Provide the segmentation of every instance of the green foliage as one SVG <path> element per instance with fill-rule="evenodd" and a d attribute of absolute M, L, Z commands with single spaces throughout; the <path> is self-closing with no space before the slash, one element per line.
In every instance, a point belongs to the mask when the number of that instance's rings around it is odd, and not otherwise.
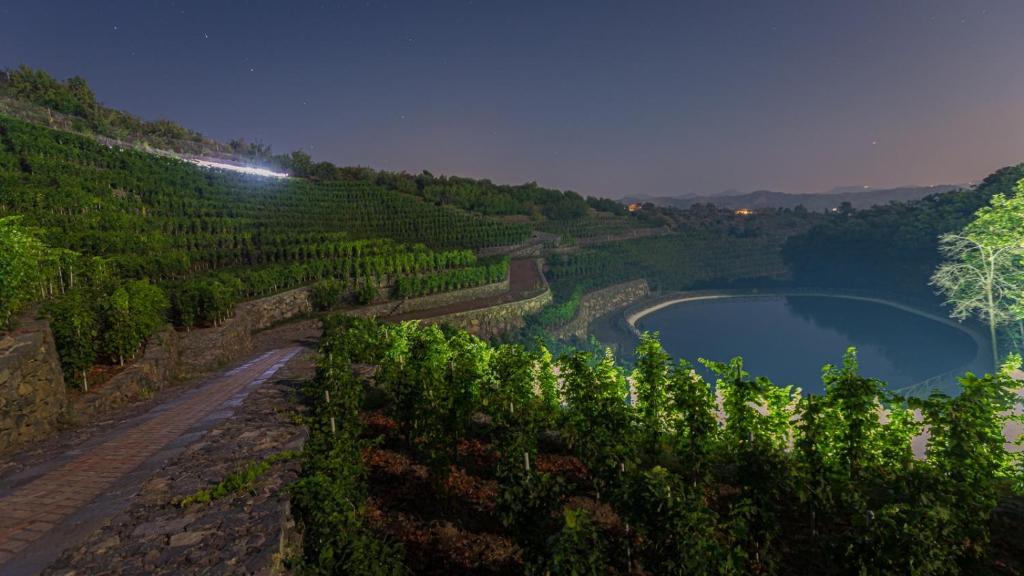
<path fill-rule="evenodd" d="M 88 390 L 87 371 L 94 364 L 97 354 L 97 338 L 99 331 L 99 320 L 89 297 L 80 289 L 76 289 L 61 299 L 47 306 L 46 313 L 49 317 L 51 329 L 54 335 L 56 348 L 60 351 L 60 359 L 66 383 Z"/>
<path fill-rule="evenodd" d="M 527 566 L 539 564 L 546 555 L 548 536 L 556 531 L 558 524 L 553 512 L 559 508 L 566 490 L 564 482 L 560 477 L 536 470 L 537 450 L 535 422 L 528 419 L 519 423 L 510 422 L 498 442 L 502 458 L 497 467 L 496 474 L 499 484 L 499 492 L 496 506 L 500 521 L 518 545 L 524 549 Z"/>
<path fill-rule="evenodd" d="M 796 231 L 785 228 L 771 228 L 762 231 L 720 230 L 712 223 L 696 224 L 679 230 L 671 235 L 622 240 L 588 247 L 577 252 L 554 255 L 546 260 L 552 285 L 556 292 L 569 293 L 578 288 L 587 290 L 644 277 L 655 290 L 685 290 L 704 286 L 753 285 L 774 285 L 787 275 L 787 268 L 782 260 L 781 249 L 787 235 Z"/>
<path fill-rule="evenodd" d="M 882 382 L 860 375 L 853 349 L 841 365 L 824 367 L 825 395 L 802 398 L 798 392 L 746 374 L 739 358 L 727 363 L 704 362 L 718 374 L 719 407 L 709 385 L 685 361 L 671 366 L 654 334 L 643 337 L 633 377 L 639 401 L 628 404 L 625 376 L 609 353 L 597 359 L 581 351 L 561 356 L 555 378 L 542 353 L 532 354 L 515 345 L 491 346 L 464 333 L 427 326 L 327 319 L 324 347 L 334 351 L 338 374 L 347 374 L 347 350 L 358 350 L 363 360 L 379 364 L 375 383 L 388 393 L 390 413 L 407 436 L 407 446 L 434 463 L 432 477 L 444 476 L 475 412 L 489 415 L 488 437 L 499 457 L 493 473 L 499 488 L 494 514 L 508 536 L 521 547 L 526 573 L 771 574 L 775 573 L 856 574 L 976 574 L 987 548 L 990 516 L 998 501 L 1000 486 L 1019 470 L 1003 446 L 1002 427 L 1011 402 L 1009 368 L 996 375 L 963 378 L 963 393 L 955 398 L 936 396 L 917 404 L 925 420 L 918 423 L 908 403 L 888 392 Z M 567 477 L 541 465 L 553 437 L 558 448 L 578 458 L 587 472 Z M 580 498 L 608 506 L 617 518 L 612 528 L 566 506 Z M 330 392 L 335 411 L 354 415 L 359 399 L 335 387 Z M 333 466 L 346 466 L 348 478 L 364 474 L 356 457 L 336 447 Z M 929 427 L 927 460 L 914 461 L 910 440 Z M 338 436 L 355 435 L 359 420 L 354 416 L 336 423 Z M 651 425 L 658 429 L 657 450 L 651 450 Z M 355 483 L 353 501 L 361 502 L 363 484 Z"/>
<path fill-rule="evenodd" d="M 176 504 L 183 508 L 196 504 L 206 504 L 230 495 L 239 493 L 250 489 L 258 479 L 269 471 L 272 466 L 279 462 L 295 459 L 301 454 L 296 451 L 282 451 L 260 460 L 249 463 L 244 467 L 232 473 L 209 489 L 202 489 L 191 495 L 181 498 Z"/>
<path fill-rule="evenodd" d="M 22 65 L 16 69 L 0 72 L 0 86 L 16 98 L 68 116 L 73 129 L 95 133 L 114 138 L 156 144 L 161 147 L 186 152 L 199 152 L 207 150 L 218 152 L 252 152 L 249 150 L 234 150 L 203 139 L 202 135 L 164 119 L 147 122 L 121 111 L 108 108 L 98 102 L 94 93 L 83 78 L 75 76 L 61 82 L 51 77 L 47 72 Z M 51 114 L 46 118 L 51 123 L 55 121 Z"/>
<path fill-rule="evenodd" d="M 605 543 L 599 531 L 592 521 L 586 510 L 567 507 L 563 510 L 563 526 L 549 545 L 549 557 L 545 565 L 536 572 L 555 576 L 600 576 L 605 574 L 608 563 Z"/>
<path fill-rule="evenodd" d="M 365 517 L 366 471 L 362 459 L 362 451 L 368 443 L 360 438 L 362 427 L 358 412 L 363 393 L 361 384 L 355 378 L 342 340 L 331 331 L 322 343 L 316 378 L 303 389 L 306 403 L 310 410 L 309 426 L 310 434 L 302 453 L 302 476 L 291 488 L 294 512 L 303 532 L 303 557 L 299 566 L 301 573 L 329 575 L 346 574 L 381 576 L 396 576 L 405 574 L 402 549 L 378 536 L 367 524 Z"/>
<path fill-rule="evenodd" d="M 141 343 L 134 328 L 132 313 L 128 292 L 123 288 L 118 288 L 109 295 L 102 305 L 103 336 L 100 344 L 101 350 L 107 357 L 118 362 L 123 366 L 125 358 L 134 356 Z"/>
<path fill-rule="evenodd" d="M 23 306 L 47 293 L 47 284 L 55 273 L 58 260 L 61 255 L 59 251 L 51 249 L 39 239 L 40 231 L 22 225 L 19 217 L 0 217 L 0 329 L 8 326 L 12 318 Z"/>
<path fill-rule="evenodd" d="M 670 406 L 668 400 L 668 388 L 670 357 L 661 346 L 657 333 L 653 334 L 645 332 L 641 337 L 635 352 L 635 368 L 632 374 L 632 382 L 636 389 L 637 405 L 641 415 L 642 429 L 649 437 L 648 444 L 652 451 L 658 448 L 662 435 L 667 429 Z"/>
<path fill-rule="evenodd" d="M 379 289 L 375 283 L 367 281 L 360 286 L 356 292 L 356 302 L 361 305 L 369 305 L 379 298 Z"/>
<path fill-rule="evenodd" d="M 957 547 L 965 557 L 976 558 L 981 556 L 988 541 L 988 519 L 997 502 L 997 480 L 1007 472 L 1010 460 L 1004 448 L 1003 426 L 1007 418 L 1003 414 L 1013 408 L 1017 397 L 1013 391 L 1017 387 L 1007 371 L 980 377 L 968 373 L 961 381 L 961 394 L 953 399 L 936 394 L 920 404 L 925 423 L 933 436 L 928 445 L 927 461 L 937 475 L 939 505 L 948 507 Z"/>
<path fill-rule="evenodd" d="M 952 317 L 962 320 L 973 316 L 977 317 L 988 325 L 995 368 L 1000 363 L 1000 345 L 998 334 L 1003 327 L 1020 328 L 1020 336 L 1024 336 L 1024 277 L 1024 194 L 1019 193 L 1010 199 L 1001 194 L 995 194 L 988 205 L 979 209 L 974 218 L 962 231 L 946 233 L 940 240 L 940 248 L 947 260 L 938 267 L 932 277 L 932 282 L 944 295 Z M 1024 178 L 1017 185 L 1017 191 L 1024 190 Z"/>
<path fill-rule="evenodd" d="M 705 503 L 701 485 L 695 488 L 689 485 L 680 477 L 658 466 L 644 471 L 631 471 L 623 480 L 628 503 L 621 508 L 632 526 L 636 526 L 637 554 L 640 565 L 649 573 L 685 575 L 719 575 L 719 566 L 725 554 L 716 538 L 715 527 L 718 520 L 715 513 Z"/>
<path fill-rule="evenodd" d="M 534 379 L 537 383 L 538 388 L 543 402 L 548 408 L 554 410 L 560 405 L 560 397 L 558 389 L 558 381 L 554 371 L 553 357 L 549 350 L 541 344 L 539 349 L 535 367 Z"/>
<path fill-rule="evenodd" d="M 100 351 L 112 360 L 116 360 L 123 365 L 125 358 L 133 358 L 146 338 L 167 322 L 167 314 L 170 304 L 166 296 L 161 289 L 145 280 L 129 282 L 126 286 L 117 288 L 103 300 L 100 307 L 102 324 Z"/>
<path fill-rule="evenodd" d="M 320 281 L 313 285 L 311 292 L 311 300 L 313 307 L 317 310 L 324 311 L 329 310 L 339 304 L 345 292 L 345 284 L 337 279 L 329 278 Z"/>
<path fill-rule="evenodd" d="M 353 297 L 362 304 L 379 299 L 377 285 L 406 284 L 405 278 L 439 278 L 413 290 L 424 294 L 505 278 L 506 260 L 477 264 L 471 248 L 516 244 L 529 234 L 525 226 L 505 224 L 449 207 L 434 205 L 363 179 L 316 183 L 301 180 L 269 181 L 203 169 L 166 158 L 105 146 L 90 139 L 4 117 L 0 120 L 0 303 L 0 325 L 24 305 L 80 289 L 97 317 L 93 344 L 82 346 L 81 336 L 59 338 L 59 350 L 73 382 L 84 383 L 83 350 L 95 347 L 102 359 L 120 362 L 136 353 L 144 340 L 162 325 L 159 301 L 143 294 L 129 294 L 128 306 L 116 288 L 129 289 L 135 281 L 147 279 L 164 291 L 170 303 L 169 320 L 184 328 L 218 325 L 231 316 L 238 302 L 321 281 L 334 289 L 340 284 L 361 287 Z M 25 82 L 24 98 L 63 98 L 75 95 L 42 74 L 14 75 Z M 69 328 L 68 334 L 93 334 L 92 329 Z M 52 308 L 61 314 L 77 306 Z"/>
<path fill-rule="evenodd" d="M 687 361 L 681 360 L 672 370 L 667 385 L 670 406 L 666 410 L 671 428 L 674 432 L 673 441 L 682 469 L 688 470 L 692 482 L 708 480 L 714 456 L 720 449 L 719 444 L 720 430 L 715 415 L 717 407 L 710 387 L 692 367 Z"/>
<path fill-rule="evenodd" d="M 462 289 L 504 281 L 508 276 L 509 262 L 508 258 L 503 258 L 495 263 L 451 269 L 427 275 L 405 276 L 397 279 L 394 288 L 394 295 L 398 298 L 409 298 Z M 466 259 L 471 263 L 475 258 Z"/>

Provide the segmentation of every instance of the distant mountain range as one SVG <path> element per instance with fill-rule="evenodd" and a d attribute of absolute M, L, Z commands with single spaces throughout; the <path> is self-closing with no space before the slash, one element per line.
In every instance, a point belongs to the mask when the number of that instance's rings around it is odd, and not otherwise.
<path fill-rule="evenodd" d="M 969 185 L 937 185 L 935 186 L 919 186 L 878 189 L 854 187 L 840 187 L 824 193 L 809 193 L 803 194 L 787 193 L 763 190 L 746 193 L 729 192 L 718 195 L 693 195 L 677 197 L 662 196 L 658 197 L 644 196 L 625 197 L 622 201 L 626 203 L 647 202 L 662 206 L 684 208 L 700 203 L 709 203 L 723 208 L 738 209 L 793 208 L 801 204 L 810 211 L 825 211 L 837 207 L 844 202 L 848 202 L 855 208 L 859 209 L 896 202 L 905 202 L 919 199 L 932 194 L 942 193 L 961 188 L 969 187 Z"/>

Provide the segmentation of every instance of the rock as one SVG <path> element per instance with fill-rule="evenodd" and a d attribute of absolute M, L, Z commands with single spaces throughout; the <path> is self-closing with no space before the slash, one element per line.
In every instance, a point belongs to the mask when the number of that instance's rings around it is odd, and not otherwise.
<path fill-rule="evenodd" d="M 186 532 L 174 534 L 170 537 L 169 546 L 172 547 L 191 546 L 197 544 L 213 534 L 216 534 L 212 531 L 195 531 L 193 532 Z"/>
<path fill-rule="evenodd" d="M 94 552 L 101 553 L 114 547 L 120 544 L 120 537 L 116 534 L 101 542 L 95 549 Z"/>
<path fill-rule="evenodd" d="M 168 534 L 181 531 L 195 520 L 195 516 L 189 516 L 163 521 L 158 520 L 141 524 L 132 531 L 131 537 L 135 539 L 148 539 L 154 536 Z"/>
<path fill-rule="evenodd" d="M 151 548 L 145 555 L 143 559 L 143 563 L 147 570 L 152 570 L 153 567 L 155 567 L 155 563 L 160 559 L 160 553 L 156 550 Z"/>

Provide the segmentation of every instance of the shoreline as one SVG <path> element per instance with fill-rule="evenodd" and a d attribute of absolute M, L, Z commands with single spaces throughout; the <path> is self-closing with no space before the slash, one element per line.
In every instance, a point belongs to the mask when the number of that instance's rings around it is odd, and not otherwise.
<path fill-rule="evenodd" d="M 875 303 L 884 305 L 936 321 L 951 327 L 959 329 L 969 334 L 981 348 L 988 345 L 976 331 L 952 319 L 919 309 L 909 305 L 881 298 L 839 293 L 818 292 L 782 291 L 776 292 L 739 293 L 732 294 L 722 293 L 695 295 L 685 295 L 681 293 L 675 296 L 669 295 L 669 299 L 650 302 L 646 307 L 631 313 L 624 312 L 625 320 L 631 327 L 636 328 L 636 322 L 657 311 L 678 304 L 695 301 L 734 298 L 764 297 L 773 296 L 800 296 L 837 298 Z"/>
<path fill-rule="evenodd" d="M 602 319 L 602 324 L 625 338 L 631 339 L 634 345 L 642 330 L 637 325 L 644 317 L 669 307 L 689 302 L 715 300 L 734 298 L 748 298 L 790 296 L 807 296 L 853 300 L 873 303 L 886 306 L 937 322 L 967 334 L 975 344 L 976 350 L 974 357 L 962 367 L 942 372 L 919 382 L 900 388 L 910 390 L 922 386 L 934 385 L 940 381 L 951 380 L 974 367 L 987 366 L 990 361 L 985 360 L 990 349 L 987 339 L 977 330 L 970 326 L 918 307 L 881 297 L 837 292 L 788 290 L 783 288 L 776 291 L 734 291 L 723 289 L 686 292 L 674 292 L 660 295 L 609 315 Z M 625 340 L 618 340 L 618 345 L 626 345 Z M 990 370 L 979 370 L 984 373 Z"/>

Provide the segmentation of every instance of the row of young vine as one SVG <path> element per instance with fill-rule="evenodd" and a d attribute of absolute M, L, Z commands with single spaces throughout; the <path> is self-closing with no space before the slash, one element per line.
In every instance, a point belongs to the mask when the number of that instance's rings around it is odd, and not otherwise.
<path fill-rule="evenodd" d="M 493 263 L 476 266 L 446 270 L 424 275 L 405 276 L 395 279 L 394 294 L 397 298 L 409 298 L 462 289 L 503 281 L 509 276 L 509 260 L 506 256 Z"/>
<path fill-rule="evenodd" d="M 105 146 L 81 136 L 50 130 L 10 118 L 0 118 L 0 245 L 8 255 L 1 264 L 5 277 L 0 284 L 0 328 L 6 328 L 18 310 L 39 301 L 50 318 L 68 384 L 88 387 L 87 372 L 95 362 L 121 363 L 139 354 L 146 339 L 169 320 L 186 329 L 218 324 L 229 316 L 237 303 L 321 280 L 338 280 L 358 304 L 376 299 L 376 286 L 392 286 L 404 275 L 418 278 L 401 284 L 401 297 L 484 282 L 500 272 L 493 265 L 479 264 L 471 248 L 499 244 L 512 244 L 528 235 L 523 229 L 363 183 L 336 182 L 322 185 L 304 181 L 268 181 L 201 169 L 175 160 Z"/>
<path fill-rule="evenodd" d="M 609 354 L 599 359 L 578 351 L 554 359 L 543 349 L 533 354 L 516 345 L 492 346 L 466 333 L 412 323 L 387 325 L 368 320 L 329 321 L 321 350 L 321 371 L 308 397 L 320 403 L 328 386 L 331 398 L 346 398 L 343 422 L 358 423 L 358 396 L 365 385 L 351 377 L 349 362 L 377 364 L 373 384 L 387 399 L 386 409 L 404 437 L 405 449 L 430 463 L 431 475 L 444 476 L 460 464 L 459 444 L 469 436 L 488 441 L 499 457 L 492 472 L 500 487 L 494 511 L 505 533 L 522 549 L 522 571 L 537 574 L 974 574 L 989 564 L 990 518 L 1000 498 L 1021 487 L 1022 461 L 1005 451 L 1003 434 L 1004 416 L 1016 399 L 1008 368 L 994 375 L 965 375 L 960 396 L 908 401 L 888 392 L 883 382 L 861 375 L 852 349 L 841 364 L 824 369 L 825 395 L 814 396 L 749 375 L 738 358 L 726 363 L 701 361 L 718 375 L 713 387 L 686 362 L 672 363 L 655 335 L 645 334 L 637 350 L 635 368 L 628 377 Z M 355 562 L 369 546 L 388 550 L 386 567 L 393 566 L 400 549 L 379 542 L 337 544 L 337 539 L 366 535 L 359 491 L 302 495 L 307 562 Z M 348 478 L 364 478 L 356 446 L 367 446 L 355 431 L 341 445 L 321 439 L 343 424 L 316 422 L 308 473 L 343 487 Z M 559 452 L 579 459 L 586 472 L 569 476 L 542 469 L 538 460 Z M 923 460 L 914 456 L 913 441 L 925 430 L 929 431 Z M 360 526 L 356 531 L 338 529 L 341 517 Z M 345 510 L 327 519 L 319 509 Z M 344 573 L 394 573 L 367 568 Z M 343 461 L 333 462 L 330 450 L 340 451 Z M 333 369 L 332 385 L 322 376 Z M 485 431 L 470 423 L 488 422 Z"/>

